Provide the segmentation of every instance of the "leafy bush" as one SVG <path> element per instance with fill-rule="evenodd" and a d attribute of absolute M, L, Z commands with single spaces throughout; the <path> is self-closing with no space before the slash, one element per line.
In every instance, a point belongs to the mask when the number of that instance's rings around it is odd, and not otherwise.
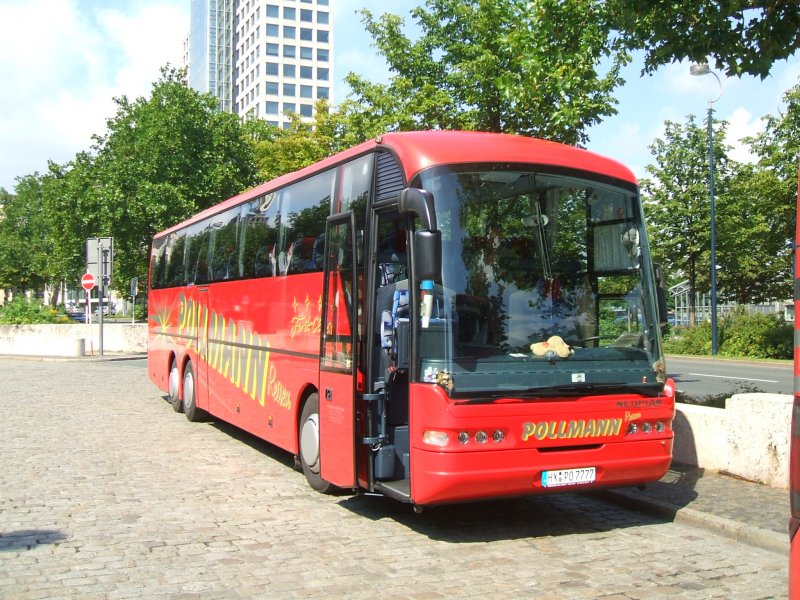
<path fill-rule="evenodd" d="M 147 304 L 139 302 L 141 303 L 137 303 L 134 309 L 134 313 L 135 321 L 138 322 L 147 321 Z"/>
<path fill-rule="evenodd" d="M 0 308 L 0 324 L 32 324 L 55 323 L 66 323 L 71 321 L 63 314 L 59 314 L 57 311 L 46 306 L 39 300 L 34 300 L 30 302 L 23 298 L 18 297 L 8 304 Z"/>
<path fill-rule="evenodd" d="M 664 341 L 664 350 L 668 353 L 679 354 L 702 355 L 711 353 L 711 327 L 709 322 L 705 322 L 693 327 L 675 327 L 669 336 Z"/>
<path fill-rule="evenodd" d="M 719 355 L 735 357 L 791 359 L 793 355 L 793 327 L 785 322 L 780 315 L 750 314 L 741 309 L 718 321 L 718 335 Z M 711 324 L 706 321 L 692 328 L 677 327 L 664 342 L 665 352 L 679 354 L 707 355 L 711 353 Z"/>
<path fill-rule="evenodd" d="M 793 327 L 786 323 L 781 316 L 761 314 L 747 314 L 743 312 L 737 312 L 722 320 L 722 329 L 724 336 L 720 346 L 720 352 L 725 355 L 745 357 L 790 359 L 793 354 Z"/>

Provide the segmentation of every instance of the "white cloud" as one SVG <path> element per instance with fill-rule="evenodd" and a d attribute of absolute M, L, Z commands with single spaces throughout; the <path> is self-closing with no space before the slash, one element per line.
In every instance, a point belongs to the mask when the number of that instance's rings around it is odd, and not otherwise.
<path fill-rule="evenodd" d="M 114 78 L 114 86 L 130 97 L 146 96 L 149 92 L 151 85 L 158 77 L 160 67 L 168 62 L 177 67 L 182 66 L 182 42 L 188 30 L 188 14 L 176 6 L 164 5 L 160 4 L 146 7 L 133 14 L 127 14 L 117 10 L 107 10 L 98 12 L 98 21 L 106 38 L 114 41 L 118 47 L 122 64 Z"/>
<path fill-rule="evenodd" d="M 734 110 L 734 112 L 727 118 L 728 124 L 726 135 L 726 141 L 733 149 L 728 153 L 728 157 L 739 162 L 753 162 L 758 158 L 751 154 L 748 147 L 740 141 L 745 137 L 751 137 L 763 131 L 763 124 L 759 117 L 754 117 L 750 112 L 741 107 Z"/>
<path fill-rule="evenodd" d="M 0 80 L 4 83 L 0 92 L 0 186 L 13 191 L 14 178 L 46 170 L 48 159 L 60 164 L 71 160 L 79 151 L 90 150 L 92 135 L 104 133 L 106 120 L 114 115 L 113 97 L 126 95 L 132 98 L 149 94 L 151 84 L 159 77 L 159 67 L 168 62 L 180 65 L 182 42 L 189 26 L 187 1 L 123 2 L 116 8 L 89 9 L 75 0 L 6 0 L 0 6 Z"/>

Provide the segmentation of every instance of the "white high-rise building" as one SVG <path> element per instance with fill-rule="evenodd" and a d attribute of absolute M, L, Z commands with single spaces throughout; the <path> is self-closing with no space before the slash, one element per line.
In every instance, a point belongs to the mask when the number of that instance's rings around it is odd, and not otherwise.
<path fill-rule="evenodd" d="M 189 42 L 189 84 L 200 92 L 212 92 L 219 100 L 220 109 L 234 112 L 245 118 L 262 118 L 278 126 L 286 126 L 290 120 L 286 113 L 299 113 L 305 120 L 313 117 L 315 102 L 323 97 L 332 103 L 333 76 L 333 16 L 331 5 L 334 0 L 192 0 Z"/>

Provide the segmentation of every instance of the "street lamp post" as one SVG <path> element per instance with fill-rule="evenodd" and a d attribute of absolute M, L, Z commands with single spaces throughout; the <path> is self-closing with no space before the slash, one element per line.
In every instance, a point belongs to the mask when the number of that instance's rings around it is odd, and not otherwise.
<path fill-rule="evenodd" d="M 714 176 L 713 131 L 713 104 L 722 96 L 722 85 L 718 75 L 705 63 L 700 64 L 691 64 L 690 69 L 690 74 L 696 76 L 711 74 L 716 78 L 720 90 L 717 97 L 708 101 L 708 120 L 707 127 L 708 135 L 710 207 L 711 235 L 711 316 L 712 338 L 712 355 L 716 355 L 718 351 L 717 301 L 716 260 L 716 232 Z"/>

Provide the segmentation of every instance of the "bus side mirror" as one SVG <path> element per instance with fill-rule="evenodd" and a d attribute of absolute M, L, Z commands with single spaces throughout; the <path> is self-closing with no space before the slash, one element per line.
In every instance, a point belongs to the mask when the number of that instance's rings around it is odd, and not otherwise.
<path fill-rule="evenodd" d="M 662 329 L 667 325 L 667 321 L 668 309 L 666 300 L 666 296 L 664 284 L 664 275 L 662 266 L 658 263 L 654 263 L 653 266 L 656 282 L 657 307 L 658 311 L 659 323 Z"/>
<path fill-rule="evenodd" d="M 442 261 L 442 253 L 441 232 L 438 230 L 433 231 L 419 230 L 414 233 L 414 250 L 413 259 L 414 275 L 419 281 L 426 280 L 439 280 L 441 277 Z"/>
<path fill-rule="evenodd" d="M 420 219 L 420 229 L 414 232 L 414 246 L 413 265 L 416 278 L 421 281 L 426 279 L 439 280 L 441 276 L 442 252 L 441 233 L 437 228 L 435 205 L 433 194 L 425 190 L 414 188 L 406 188 L 400 192 L 398 204 L 400 212 L 406 213 L 410 212 L 416 214 Z"/>

